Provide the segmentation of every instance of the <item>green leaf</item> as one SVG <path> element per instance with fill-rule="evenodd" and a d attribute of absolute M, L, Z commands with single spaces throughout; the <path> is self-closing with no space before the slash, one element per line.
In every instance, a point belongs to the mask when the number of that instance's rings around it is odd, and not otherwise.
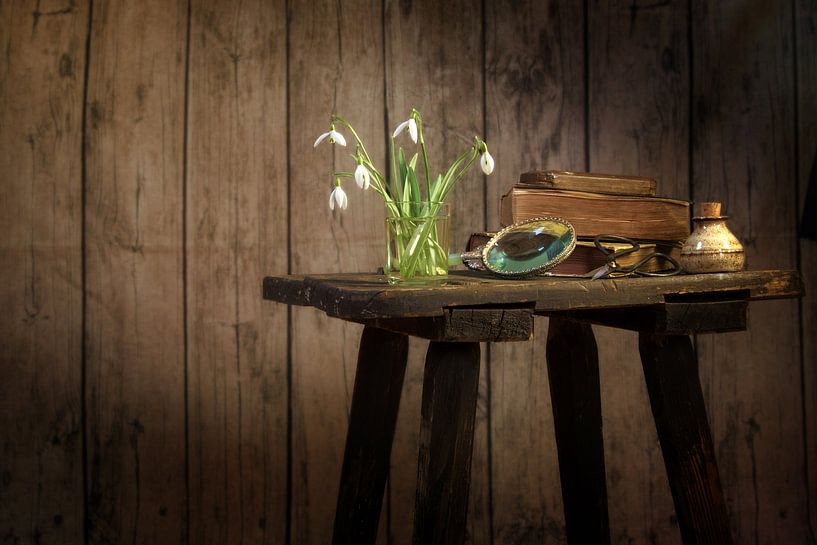
<path fill-rule="evenodd" d="M 402 202 L 403 200 L 404 213 L 406 216 L 411 215 L 409 208 L 409 203 L 412 199 L 411 193 L 412 189 L 412 186 L 409 182 L 408 178 L 406 178 L 403 187 Z"/>
<path fill-rule="evenodd" d="M 409 169 L 414 172 L 414 177 L 416 183 L 416 179 L 417 181 L 416 174 L 416 166 L 418 155 L 416 152 L 409 162 Z M 422 201 L 422 196 L 419 191 L 419 186 L 415 187 L 414 195 L 412 200 L 417 201 Z"/>
<path fill-rule="evenodd" d="M 407 172 L 406 186 L 410 187 L 409 200 L 416 202 L 412 211 L 412 215 L 416 216 L 420 213 L 419 209 L 420 205 L 419 202 L 421 198 L 419 186 L 417 179 L 415 170 L 413 168 L 409 168 Z"/>
<path fill-rule="evenodd" d="M 398 195 L 404 194 L 404 190 L 402 186 L 406 179 L 407 169 L 404 152 L 403 148 L 400 148 L 398 154 L 398 181 L 397 179 L 398 187 Z"/>
<path fill-rule="evenodd" d="M 429 197 L 429 201 L 434 201 L 438 200 L 438 196 L 442 182 L 443 178 L 442 174 L 438 174 L 435 180 L 431 186 L 431 194 Z"/>

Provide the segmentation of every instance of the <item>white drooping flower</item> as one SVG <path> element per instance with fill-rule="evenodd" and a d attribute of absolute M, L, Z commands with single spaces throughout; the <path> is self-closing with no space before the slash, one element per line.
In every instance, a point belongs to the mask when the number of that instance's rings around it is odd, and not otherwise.
<path fill-rule="evenodd" d="M 336 205 L 338 206 L 340 210 L 344 210 L 347 208 L 348 202 L 347 196 L 345 192 L 340 185 L 340 184 L 336 182 L 336 185 L 330 194 L 329 199 L 329 206 L 330 210 L 334 210 Z"/>
<path fill-rule="evenodd" d="M 418 133 L 417 124 L 414 118 L 412 117 L 407 120 L 401 123 L 395 130 L 393 134 L 393 138 L 395 138 L 400 134 L 407 128 L 408 128 L 410 136 L 413 142 L 417 144 L 418 138 Z"/>
<path fill-rule="evenodd" d="M 494 160 L 493 158 L 486 148 L 481 155 L 480 160 L 480 165 L 482 170 L 486 175 L 490 175 L 494 169 Z"/>
<path fill-rule="evenodd" d="M 368 169 L 363 163 L 357 165 L 354 176 L 356 183 L 361 189 L 365 190 L 369 188 L 371 181 L 371 175 Z"/>
<path fill-rule="evenodd" d="M 344 136 L 332 127 L 330 130 L 322 134 L 318 137 L 312 147 L 316 147 L 324 140 L 329 138 L 329 142 L 334 144 L 336 143 L 342 146 L 346 146 L 346 141 Z"/>

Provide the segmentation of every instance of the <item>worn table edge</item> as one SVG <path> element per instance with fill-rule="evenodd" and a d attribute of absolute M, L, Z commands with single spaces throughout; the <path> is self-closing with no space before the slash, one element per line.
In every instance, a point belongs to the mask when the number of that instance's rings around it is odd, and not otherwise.
<path fill-rule="evenodd" d="M 764 270 L 654 278 L 626 278 L 599 280 L 551 278 L 511 281 L 479 277 L 464 273 L 451 273 L 451 285 L 439 287 L 407 287 L 386 285 L 381 276 L 371 274 L 295 275 L 265 277 L 263 281 L 263 298 L 285 304 L 315 307 L 334 317 L 358 321 L 383 318 L 440 316 L 445 308 L 491 306 L 528 306 L 541 313 L 569 310 L 615 308 L 663 304 L 666 297 L 693 296 L 700 293 L 719 294 L 739 293 L 748 301 L 799 297 L 805 294 L 799 270 Z M 486 300 L 485 287 L 500 286 L 504 289 L 493 290 L 490 301 Z M 617 293 L 616 297 L 605 297 L 609 293 Z M 612 302 L 606 303 L 604 297 Z"/>

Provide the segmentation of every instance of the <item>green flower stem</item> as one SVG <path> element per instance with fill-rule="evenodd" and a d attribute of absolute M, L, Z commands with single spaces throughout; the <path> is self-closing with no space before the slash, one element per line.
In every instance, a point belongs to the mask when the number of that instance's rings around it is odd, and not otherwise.
<path fill-rule="evenodd" d="M 379 181 L 375 178 L 375 183 L 372 184 L 372 188 L 383 198 L 386 205 L 390 210 L 394 214 L 400 215 L 398 209 L 395 203 L 391 197 L 383 190 Z M 354 178 L 354 174 L 347 172 L 337 172 L 333 175 L 339 177 L 350 178 Z"/>
<path fill-rule="evenodd" d="M 454 161 L 446 173 L 441 180 L 439 184 L 435 184 L 434 190 L 434 194 L 430 200 L 439 202 L 443 200 L 441 195 L 447 195 L 450 180 L 459 165 L 471 155 L 472 157 L 468 164 L 470 166 L 476 156 L 476 154 L 473 147 L 471 147 Z M 460 175 L 457 180 L 462 176 Z"/>
<path fill-rule="evenodd" d="M 332 130 L 336 122 L 348 130 L 357 144 L 353 159 L 367 169 L 370 175 L 370 187 L 384 199 L 389 220 L 389 267 L 406 279 L 419 275 L 430 275 L 445 274 L 448 266 L 447 250 L 440 245 L 439 236 L 445 233 L 438 224 L 440 207 L 451 191 L 470 169 L 481 153 L 487 150 L 484 141 L 476 137 L 473 145 L 467 148 L 449 167 L 446 172 L 432 180 L 427 147 L 424 138 L 424 126 L 419 112 L 414 108 L 409 116 L 417 126 L 417 134 L 425 178 L 425 192 L 419 190 L 416 169 L 416 154 L 411 163 L 405 180 L 400 179 L 394 138 L 389 138 L 389 159 L 391 163 L 383 173 L 376 168 L 363 143 L 353 126 L 340 116 L 332 115 Z M 355 178 L 354 172 L 340 171 L 335 173 L 336 178 Z M 419 204 L 408 205 L 409 200 Z M 386 176 L 391 167 L 391 177 Z"/>
<path fill-rule="evenodd" d="M 371 162 L 368 154 L 362 141 L 353 127 L 349 122 L 337 115 L 333 115 L 332 118 L 333 120 L 338 122 L 349 129 L 356 141 L 360 146 L 363 153 L 366 158 Z"/>
<path fill-rule="evenodd" d="M 416 250 L 421 247 L 420 243 L 428 239 L 431 228 L 436 225 L 436 219 L 439 208 L 439 204 L 430 204 L 429 209 L 428 219 L 415 229 L 415 231 L 406 249 L 409 254 L 407 264 L 401 264 L 401 275 L 407 278 L 412 277 L 422 253 Z"/>
<path fill-rule="evenodd" d="M 425 143 L 421 135 L 420 140 L 421 153 L 423 158 L 425 178 L 426 188 L 426 198 L 431 201 L 431 180 L 429 164 L 426 149 Z"/>
<path fill-rule="evenodd" d="M 416 222 L 407 220 L 404 224 L 413 225 L 407 232 L 405 228 L 400 231 L 400 236 L 395 239 L 398 256 L 393 262 L 403 278 L 410 278 L 416 274 L 425 275 L 435 275 L 447 270 L 447 255 L 444 260 L 441 248 L 435 239 L 437 218 L 427 218 Z M 397 221 L 394 226 L 404 223 Z"/>
<path fill-rule="evenodd" d="M 383 175 L 378 171 L 374 167 L 369 161 L 364 159 L 364 164 L 370 171 L 374 178 L 381 184 L 383 191 L 391 197 L 391 193 L 389 189 L 388 183 Z"/>
<path fill-rule="evenodd" d="M 347 121 L 341 117 L 335 114 L 332 119 L 349 129 L 360 148 L 367 167 L 371 173 L 380 178 L 381 181 L 385 182 L 385 177 L 374 165 L 362 141 L 353 126 Z"/>
<path fill-rule="evenodd" d="M 397 167 L 396 158 L 394 147 L 395 147 L 394 138 L 390 136 L 390 153 L 392 173 L 392 178 L 393 188 L 395 195 L 399 195 L 400 192 L 397 183 L 399 176 Z"/>
<path fill-rule="evenodd" d="M 476 159 L 478 153 L 474 152 L 472 156 L 469 160 L 454 179 L 446 186 L 445 190 L 442 194 L 439 199 L 440 201 L 444 201 L 447 196 L 449 192 L 453 187 L 462 177 L 469 169 Z"/>
<path fill-rule="evenodd" d="M 388 187 L 388 183 L 385 178 L 374 166 L 368 158 L 364 157 L 362 159 L 362 163 L 369 171 L 377 182 L 380 183 L 383 189 L 387 193 L 389 193 Z"/>
<path fill-rule="evenodd" d="M 438 242 L 438 235 L 437 230 L 435 225 L 433 236 L 429 240 L 432 245 L 433 245 L 438 257 L 447 261 L 447 252 Z"/>
<path fill-rule="evenodd" d="M 426 198 L 431 202 L 431 180 L 428 156 L 423 134 L 423 123 L 420 114 L 415 110 L 412 112 L 416 113 L 416 120 L 418 127 L 418 138 L 423 160 L 426 185 Z"/>

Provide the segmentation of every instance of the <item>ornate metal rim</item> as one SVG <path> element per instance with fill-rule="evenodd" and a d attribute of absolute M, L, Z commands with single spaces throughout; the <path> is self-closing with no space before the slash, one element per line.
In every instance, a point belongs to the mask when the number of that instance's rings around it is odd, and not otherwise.
<path fill-rule="evenodd" d="M 576 246 L 577 238 L 574 228 L 569 222 L 562 218 L 553 216 L 538 217 L 531 218 L 514 223 L 502 229 L 491 238 L 482 250 L 482 259 L 485 269 L 496 275 L 503 277 L 518 277 L 535 276 L 538 274 L 546 272 L 563 262 L 572 253 Z M 563 225 L 567 227 L 571 236 L 571 243 L 546 266 L 532 268 L 514 272 L 499 272 L 494 270 L 490 267 L 487 259 L 487 255 L 490 250 L 505 233 L 524 224 L 531 223 L 537 221 L 552 221 Z"/>

